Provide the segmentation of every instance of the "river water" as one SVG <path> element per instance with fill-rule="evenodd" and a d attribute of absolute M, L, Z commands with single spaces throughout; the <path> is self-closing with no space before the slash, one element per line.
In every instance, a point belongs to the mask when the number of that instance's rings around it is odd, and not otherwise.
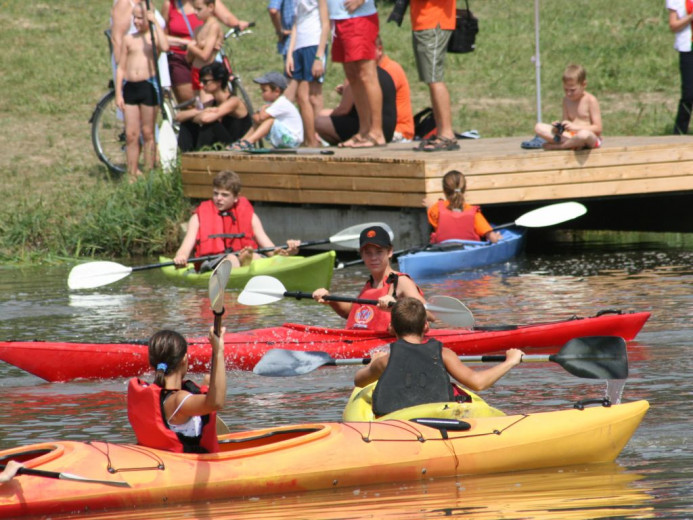
<path fill-rule="evenodd" d="M 614 464 L 434 480 L 309 493 L 91 515 L 79 518 L 187 518 L 317 518 L 332 519 L 465 517 L 474 519 L 693 518 L 693 452 L 691 431 L 693 410 L 693 251 L 654 244 L 601 244 L 557 245 L 541 252 L 529 251 L 517 261 L 491 269 L 476 271 L 420 283 L 426 294 L 451 295 L 467 303 L 480 324 L 519 323 L 592 315 L 602 309 L 649 311 L 653 314 L 635 341 L 630 343 L 630 378 L 624 390 L 623 400 L 648 399 L 652 406 L 639 429 Z M 70 266 L 20 268 L 0 267 L 0 338 L 7 340 L 119 341 L 147 338 L 156 328 L 174 328 L 189 336 L 205 335 L 212 320 L 204 287 L 176 286 L 156 271 L 139 271 L 108 287 L 71 294 L 65 285 Z M 0 386 L 4 396 L 0 410 L 0 449 L 51 439 L 134 441 L 125 412 L 126 379 L 50 384 L 0 361 Z M 325 368 L 297 378 L 271 379 L 240 372 L 229 373 L 228 404 L 221 415 L 232 430 L 314 421 L 337 421 L 350 391 L 354 368 Z M 575 378 L 556 365 L 521 365 L 482 397 L 509 413 L 570 407 L 575 400 L 603 395 L 603 382 Z M 237 292 L 227 293 L 225 322 L 230 331 L 276 325 L 289 321 L 339 327 L 343 322 L 327 308 L 309 301 L 284 300 L 263 307 L 245 307 L 236 303 Z M 335 272 L 332 292 L 355 296 L 365 277 L 363 268 L 353 267 Z"/>

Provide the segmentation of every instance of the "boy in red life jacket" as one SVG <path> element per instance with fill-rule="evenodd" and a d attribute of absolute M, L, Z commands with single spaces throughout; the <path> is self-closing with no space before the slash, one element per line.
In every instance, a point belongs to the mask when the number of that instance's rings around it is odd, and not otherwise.
<path fill-rule="evenodd" d="M 150 384 L 134 377 L 129 381 L 127 403 L 129 420 L 140 445 L 175 452 L 198 453 L 213 453 L 219 451 L 216 430 L 216 412 L 224 406 L 226 394 L 226 375 L 224 355 L 224 340 L 225 328 L 221 327 L 219 336 L 215 335 L 211 327 L 209 336 L 212 352 L 208 387 L 200 387 L 191 381 L 184 380 L 188 367 L 187 342 L 178 332 L 162 330 L 154 334 L 149 341 L 149 363 L 156 370 L 154 382 Z"/>
<path fill-rule="evenodd" d="M 249 265 L 254 260 L 262 257 L 253 251 L 259 247 L 275 247 L 273 243 L 264 230 L 262 223 L 248 199 L 239 195 L 241 190 L 241 182 L 237 173 L 227 170 L 218 172 L 213 181 L 213 198 L 200 204 L 189 220 L 186 234 L 174 258 L 176 266 L 185 267 L 194 250 L 194 257 L 218 254 L 234 251 L 239 255 L 230 254 L 226 257 L 231 261 L 233 267 Z M 294 255 L 298 252 L 299 240 L 288 240 L 286 249 L 278 248 L 267 255 Z M 223 234 L 229 235 L 242 233 L 244 237 L 232 238 L 212 237 L 216 235 Z M 202 267 L 196 265 L 196 270 L 205 270 L 205 263 Z"/>
<path fill-rule="evenodd" d="M 434 230 L 429 241 L 435 243 L 453 239 L 479 241 L 484 240 L 495 243 L 502 239 L 501 234 L 493 229 L 481 212 L 479 206 L 471 206 L 464 201 L 464 195 L 466 188 L 466 181 L 464 176 L 460 171 L 453 170 L 446 173 L 443 178 L 442 185 L 446 200 L 441 199 L 428 209 L 428 220 Z"/>
<path fill-rule="evenodd" d="M 390 305 L 395 302 L 397 298 L 408 296 L 426 303 L 421 291 L 408 275 L 394 271 L 389 264 L 393 253 L 391 238 L 387 231 L 379 226 L 374 226 L 364 229 L 360 236 L 360 253 L 365 265 L 370 272 L 370 276 L 358 298 L 378 300 L 377 306 L 356 303 L 326 301 L 322 298 L 330 293 L 325 287 L 313 291 L 313 298 L 320 303 L 327 303 L 341 316 L 347 319 L 346 329 L 362 329 L 378 331 L 387 331 L 390 323 Z M 429 318 L 434 321 L 433 315 Z"/>
<path fill-rule="evenodd" d="M 373 396 L 373 411 L 378 417 L 407 407 L 436 402 L 454 401 L 453 387 L 450 383 L 450 376 L 461 384 L 475 391 L 487 389 L 522 361 L 523 352 L 517 349 L 507 349 L 505 361 L 487 369 L 475 371 L 463 364 L 454 352 L 435 339 L 424 339 L 429 327 L 426 317 L 426 311 L 420 300 L 413 298 L 401 298 L 392 306 L 390 332 L 397 337 L 397 341 L 391 344 L 389 351 L 376 353 L 369 364 L 355 372 L 354 385 L 361 388 L 378 380 Z"/>

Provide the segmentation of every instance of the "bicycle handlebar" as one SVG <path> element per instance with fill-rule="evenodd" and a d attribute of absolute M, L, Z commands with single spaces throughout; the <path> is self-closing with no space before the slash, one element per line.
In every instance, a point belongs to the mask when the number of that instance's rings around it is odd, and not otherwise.
<path fill-rule="evenodd" d="M 245 30 L 240 30 L 239 26 L 232 27 L 226 32 L 224 36 L 224 41 L 230 37 L 236 38 L 245 34 L 253 32 L 248 30 L 257 24 L 254 22 L 250 22 Z"/>

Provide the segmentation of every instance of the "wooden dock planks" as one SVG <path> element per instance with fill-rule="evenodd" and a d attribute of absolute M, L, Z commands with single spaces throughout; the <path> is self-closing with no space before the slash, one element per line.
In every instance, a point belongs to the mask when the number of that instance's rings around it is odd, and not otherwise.
<path fill-rule="evenodd" d="M 693 192 L 693 138 L 685 136 L 659 136 L 655 137 L 606 137 L 603 148 L 576 152 L 564 151 L 521 150 L 521 138 L 497 138 L 461 141 L 461 151 L 436 153 L 414 152 L 411 143 L 366 150 L 335 149 L 335 155 L 252 155 L 228 152 L 199 152 L 183 154 L 182 175 L 185 196 L 202 200 L 211 196 L 211 181 L 215 173 L 223 169 L 234 169 L 241 177 L 244 195 L 254 201 L 296 204 L 352 205 L 420 208 L 424 199 L 432 201 L 441 195 L 441 178 L 450 169 L 462 170 L 468 178 L 468 201 L 478 204 L 495 204 L 682 192 Z"/>

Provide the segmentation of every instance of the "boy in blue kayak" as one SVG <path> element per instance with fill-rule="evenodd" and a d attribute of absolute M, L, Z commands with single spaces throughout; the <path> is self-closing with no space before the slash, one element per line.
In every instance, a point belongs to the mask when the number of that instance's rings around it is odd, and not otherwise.
<path fill-rule="evenodd" d="M 487 389 L 522 361 L 523 352 L 517 349 L 507 349 L 505 361 L 487 369 L 475 371 L 463 364 L 454 352 L 435 339 L 424 339 L 429 329 L 424 306 L 417 298 L 403 297 L 392 306 L 390 330 L 398 339 L 390 345 L 389 353 L 383 352 L 374 355 L 370 363 L 356 372 L 354 380 L 355 387 L 364 387 L 368 384 L 379 381 L 373 393 L 373 411 L 377 417 L 405 408 L 428 403 L 454 401 L 455 397 L 450 378 L 475 391 Z"/>

